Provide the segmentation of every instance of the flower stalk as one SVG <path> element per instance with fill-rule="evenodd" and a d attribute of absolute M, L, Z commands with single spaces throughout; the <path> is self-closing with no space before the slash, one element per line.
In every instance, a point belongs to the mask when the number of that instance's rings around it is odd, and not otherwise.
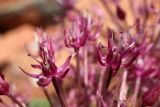
<path fill-rule="evenodd" d="M 48 101 L 49 102 L 51 107 L 55 106 L 54 105 L 54 103 L 51 97 L 46 89 L 42 87 L 42 91 L 43 91 Z"/>
<path fill-rule="evenodd" d="M 105 96 L 106 94 L 107 91 L 108 93 L 108 89 L 111 82 L 113 71 L 114 70 L 110 67 L 107 67 L 105 71 L 101 73 L 101 77 L 99 85 L 99 90 L 100 94 Z"/>
<path fill-rule="evenodd" d="M 85 54 L 84 58 L 85 56 L 84 63 L 85 70 L 84 73 L 84 82 L 87 87 L 88 85 L 88 51 L 86 46 L 85 49 L 84 56 Z"/>
<path fill-rule="evenodd" d="M 127 95 L 126 85 L 127 77 L 128 73 L 126 69 L 123 73 L 122 81 L 120 91 L 118 103 L 117 107 L 121 107 L 122 103 L 121 101 L 126 101 L 126 93 Z"/>
<path fill-rule="evenodd" d="M 12 99 L 11 100 L 15 103 L 20 107 L 24 107 L 13 95 L 9 94 L 8 93 L 8 97 Z"/>
<path fill-rule="evenodd" d="M 52 83 L 54 87 L 58 97 L 60 103 L 62 107 L 67 107 L 65 101 L 60 87 L 56 78 L 53 77 L 52 79 Z"/>
<path fill-rule="evenodd" d="M 136 107 L 136 101 L 139 93 L 141 82 L 141 77 L 139 75 L 136 79 L 135 87 L 133 97 L 133 107 Z"/>
<path fill-rule="evenodd" d="M 113 69 L 111 67 L 107 67 L 106 70 L 108 72 L 107 81 L 105 87 L 106 85 L 106 87 L 107 92 L 110 85 L 112 79 Z"/>
<path fill-rule="evenodd" d="M 76 55 L 76 71 L 77 69 L 76 76 L 79 89 L 81 85 L 80 74 L 80 58 L 79 49 L 75 49 Z"/>

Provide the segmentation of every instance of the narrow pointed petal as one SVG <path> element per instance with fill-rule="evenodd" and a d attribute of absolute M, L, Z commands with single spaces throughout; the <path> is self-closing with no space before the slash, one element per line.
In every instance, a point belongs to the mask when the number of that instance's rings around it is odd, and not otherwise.
<path fill-rule="evenodd" d="M 126 48 L 122 53 L 122 57 L 126 57 L 127 55 L 131 54 L 136 46 L 136 42 L 134 42 Z"/>
<path fill-rule="evenodd" d="M 120 67 L 122 59 L 120 54 L 118 54 L 118 56 L 117 54 L 113 63 L 112 62 L 112 67 L 114 70 L 118 70 Z"/>
<path fill-rule="evenodd" d="M 52 42 L 52 38 L 50 36 L 49 40 L 49 44 L 48 49 L 50 50 L 49 53 L 51 58 L 53 62 L 55 62 L 54 51 L 53 45 Z"/>
<path fill-rule="evenodd" d="M 113 31 L 109 30 L 108 33 L 108 49 L 109 51 L 112 50 L 113 46 Z"/>
<path fill-rule="evenodd" d="M 53 73 L 53 75 L 54 77 L 62 79 L 63 78 L 66 76 L 70 69 L 69 68 L 64 71 Z"/>
<path fill-rule="evenodd" d="M 25 74 L 33 78 L 37 78 L 43 74 L 32 74 L 27 72 L 20 67 L 19 67 Z"/>
<path fill-rule="evenodd" d="M 69 33 L 68 29 L 65 29 L 64 32 L 64 42 L 66 47 L 70 47 L 69 42 L 68 44 L 69 38 L 68 34 L 69 36 L 68 32 Z"/>
<path fill-rule="evenodd" d="M 100 35 L 100 29 L 102 28 L 102 24 L 101 26 L 100 21 L 95 27 L 95 31 L 91 34 L 90 32 L 90 36 L 89 34 L 88 39 L 93 41 L 97 39 Z"/>
<path fill-rule="evenodd" d="M 99 63 L 103 66 L 106 66 L 106 61 L 105 63 L 106 58 L 102 56 L 100 49 L 100 46 L 98 46 L 97 49 L 97 53 L 98 57 L 97 55 Z"/>
<path fill-rule="evenodd" d="M 139 51 L 137 49 L 135 52 L 130 54 L 131 55 L 126 56 L 126 58 L 123 58 L 122 61 L 122 65 L 120 65 L 124 68 L 130 66 L 133 62 L 138 56 L 139 55 Z"/>
<path fill-rule="evenodd" d="M 109 64 L 113 63 L 112 59 L 113 61 L 113 51 L 111 49 L 108 54 L 106 59 L 106 63 Z"/>
<path fill-rule="evenodd" d="M 67 70 L 65 69 L 69 66 L 71 59 L 74 55 L 70 55 L 66 60 L 63 65 L 58 68 L 58 72 L 63 72 L 61 71 Z"/>

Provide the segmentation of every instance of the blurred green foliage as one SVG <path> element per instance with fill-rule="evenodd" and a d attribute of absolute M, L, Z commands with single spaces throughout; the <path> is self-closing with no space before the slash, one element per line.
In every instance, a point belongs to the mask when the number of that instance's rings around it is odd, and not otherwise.
<path fill-rule="evenodd" d="M 47 100 L 45 99 L 35 99 L 34 101 L 33 99 L 29 105 L 29 107 L 50 107 L 50 106 Z"/>

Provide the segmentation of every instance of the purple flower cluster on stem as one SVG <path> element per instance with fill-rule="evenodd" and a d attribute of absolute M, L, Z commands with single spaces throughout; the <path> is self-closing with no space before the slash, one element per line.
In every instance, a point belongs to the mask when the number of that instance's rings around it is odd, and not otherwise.
<path fill-rule="evenodd" d="M 77 50 L 81 47 L 84 46 L 88 37 L 87 28 L 87 22 L 86 18 L 85 18 L 82 16 L 75 16 L 77 17 L 73 17 L 70 19 L 72 23 L 72 25 L 70 29 L 66 29 L 64 33 L 65 37 L 64 42 L 65 40 L 65 44 L 67 47 L 71 47 L 75 49 L 76 50 Z"/>
<path fill-rule="evenodd" d="M 117 45 L 113 42 L 113 33 L 109 33 L 108 38 L 108 45 L 107 54 L 105 51 L 105 55 L 102 53 L 102 49 L 105 48 L 103 45 L 99 44 L 98 48 L 97 46 L 97 50 L 98 58 L 99 62 L 101 65 L 106 67 L 106 71 L 104 72 L 108 72 L 107 83 L 106 85 L 105 85 L 108 90 L 109 85 L 111 81 L 111 79 L 114 73 L 114 75 L 115 75 L 120 67 L 125 68 L 129 67 L 138 55 L 139 54 L 139 50 L 136 48 L 136 44 L 133 40 L 130 44 L 127 44 L 127 46 L 121 45 L 124 44 L 125 40 L 123 36 L 125 35 L 123 34 L 122 33 L 121 39 Z M 115 70 L 115 72 L 112 71 Z"/>
<path fill-rule="evenodd" d="M 40 74 L 32 74 L 27 72 L 20 67 L 20 68 L 24 73 L 33 78 L 37 78 L 38 79 L 37 84 L 42 87 L 48 86 L 50 84 L 51 80 L 54 86 L 60 102 L 63 107 L 67 107 L 66 106 L 60 87 L 57 82 L 57 79 L 63 79 L 67 74 L 69 70 L 69 66 L 72 55 L 71 55 L 68 57 L 63 65 L 59 67 L 56 66 L 55 62 L 54 51 L 51 37 L 47 36 L 47 34 L 45 33 L 41 33 L 43 34 L 38 36 L 40 36 L 39 43 L 39 55 L 42 61 L 37 60 L 33 55 L 28 55 L 30 56 L 40 64 L 32 64 L 31 66 L 36 69 L 38 69 L 42 71 Z"/>
<path fill-rule="evenodd" d="M 41 30 L 37 30 L 38 56 L 29 52 L 28 56 L 36 60 L 38 64 L 30 64 L 35 69 L 40 70 L 40 73 L 34 74 L 27 72 L 20 67 L 23 72 L 32 78 L 37 79 L 37 83 L 45 94 L 51 106 L 57 106 L 48 92 L 46 88 L 50 83 L 54 86 L 57 96 L 62 107 L 93 107 L 91 106 L 100 107 L 125 107 L 129 106 L 136 107 L 139 105 L 142 107 L 152 106 L 157 107 L 159 103 L 160 89 L 159 83 L 160 71 L 159 63 L 160 59 L 159 55 L 160 49 L 159 29 L 160 24 L 159 17 L 159 10 L 155 8 L 156 1 L 148 1 L 143 0 L 139 5 L 137 1 L 129 0 L 130 6 L 134 16 L 132 25 L 128 21 L 127 11 L 125 12 L 120 0 L 100 0 L 105 9 L 110 17 L 115 26 L 110 30 L 111 25 L 108 28 L 107 37 L 107 46 L 100 44 L 96 47 L 96 42 L 104 37 L 105 30 L 101 19 L 105 18 L 105 13 L 98 8 L 94 8 L 93 15 L 99 14 L 98 21 L 96 21 L 96 17 L 92 18 L 90 13 L 88 15 L 89 9 L 83 16 L 81 13 L 75 6 L 75 0 L 56 0 L 63 11 L 62 14 L 63 18 L 55 16 L 55 21 L 59 21 L 67 16 L 70 18 L 71 25 L 64 31 L 63 26 L 60 32 L 64 32 L 64 42 L 66 47 L 74 49 L 76 54 L 75 59 L 76 64 L 69 67 L 73 55 L 68 56 L 68 57 L 62 66 L 58 67 L 55 60 L 55 50 L 60 49 L 58 43 L 62 40 L 62 36 L 57 40 L 52 38 Z M 5 81 L 4 76 L 0 73 L 0 95 L 5 95 L 11 98 L 15 106 L 19 105 L 20 107 L 27 106 L 28 102 L 23 103 L 21 98 L 19 101 L 18 95 L 9 91 L 9 84 Z M 67 81 L 59 81 L 66 77 L 70 69 L 73 70 L 69 74 L 66 80 L 70 80 L 65 88 L 67 99 L 65 99 L 60 86 Z M 115 4 L 115 13 L 111 8 L 109 3 Z M 4 106 L 11 107 L 0 100 L 0 106 Z M 98 66 L 97 61 L 104 67 L 104 69 Z M 77 15 L 73 17 L 72 12 Z M 57 42 L 56 46 L 52 44 Z M 102 38 L 98 38 L 100 34 Z M 114 76 L 115 81 L 112 81 Z M 60 45 L 62 49 L 64 46 Z M 64 25 L 64 21 L 61 23 Z"/>
<path fill-rule="evenodd" d="M 77 17 L 73 17 L 70 19 L 72 23 L 72 25 L 70 29 L 66 29 L 64 33 L 65 37 L 64 41 L 66 46 L 70 48 L 70 47 L 73 48 L 76 54 L 76 65 L 77 70 L 76 75 L 79 88 L 81 84 L 80 81 L 80 57 L 79 52 L 81 47 L 84 46 L 87 40 L 88 36 L 87 23 L 87 19 L 85 17 L 81 16 L 75 16 Z"/>
<path fill-rule="evenodd" d="M 156 85 L 158 86 L 155 86 L 150 89 L 143 94 L 142 99 L 142 103 L 141 107 L 151 106 L 155 104 L 155 103 L 158 99 L 160 96 L 160 85 Z"/>

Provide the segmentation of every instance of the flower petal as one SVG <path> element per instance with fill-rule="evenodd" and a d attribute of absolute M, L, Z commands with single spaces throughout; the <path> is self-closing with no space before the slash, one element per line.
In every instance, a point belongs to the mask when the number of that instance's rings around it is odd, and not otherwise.
<path fill-rule="evenodd" d="M 33 78 L 38 78 L 43 74 L 33 74 L 29 73 L 24 70 L 19 66 L 20 69 L 27 75 Z"/>
<path fill-rule="evenodd" d="M 68 29 L 65 29 L 64 32 L 64 42 L 66 47 L 70 47 L 69 40 L 69 33 Z"/>
<path fill-rule="evenodd" d="M 112 64 L 112 68 L 115 70 L 118 70 L 121 64 L 122 59 L 120 54 L 119 54 L 117 55 L 116 55 Z"/>
<path fill-rule="evenodd" d="M 113 46 L 114 48 L 113 43 L 113 38 L 114 32 L 109 29 L 108 32 L 108 49 L 109 51 L 112 50 Z"/>
<path fill-rule="evenodd" d="M 136 43 L 137 42 L 134 42 L 126 48 L 122 53 L 122 57 L 125 57 L 133 52 L 134 47 L 135 49 Z"/>
<path fill-rule="evenodd" d="M 63 72 L 65 70 L 67 70 L 65 69 L 69 66 L 71 59 L 74 55 L 70 55 L 66 60 L 63 65 L 59 67 L 57 72 Z"/>
<path fill-rule="evenodd" d="M 69 71 L 71 69 L 69 68 L 64 71 L 53 73 L 53 76 L 61 79 L 65 77 Z"/>
<path fill-rule="evenodd" d="M 137 50 L 134 52 L 122 59 L 122 64 L 120 65 L 124 68 L 125 68 L 131 65 L 136 58 L 137 58 L 139 54 L 139 50 Z"/>
<path fill-rule="evenodd" d="M 102 55 L 101 51 L 100 50 L 101 46 L 100 44 L 97 48 L 97 53 L 98 57 L 97 55 L 99 63 L 103 66 L 106 66 L 106 61 L 105 63 L 106 58 L 103 56 Z"/>

